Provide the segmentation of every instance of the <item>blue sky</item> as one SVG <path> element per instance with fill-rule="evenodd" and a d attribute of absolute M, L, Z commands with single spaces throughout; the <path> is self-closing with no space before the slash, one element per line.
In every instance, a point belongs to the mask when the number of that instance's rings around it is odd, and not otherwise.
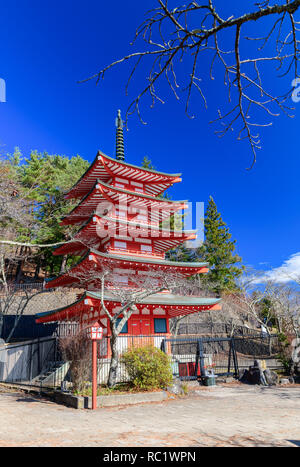
<path fill-rule="evenodd" d="M 145 11 L 157 4 L 152 0 L 122 2 L 117 0 L 113 4 L 91 0 L 82 1 L 58 0 L 41 2 L 36 0 L 12 0 L 1 3 L 1 78 L 5 79 L 7 88 L 7 103 L 0 103 L 0 149 L 2 153 L 11 152 L 18 145 L 25 156 L 33 149 L 71 156 L 78 154 L 92 162 L 98 149 L 113 157 L 115 146 L 115 131 L 114 122 L 118 107 L 124 113 L 136 91 L 141 88 L 145 73 L 142 69 L 131 86 L 128 97 L 123 89 L 130 70 L 128 63 L 112 70 L 97 87 L 93 81 L 78 85 L 78 80 L 84 79 L 105 65 L 131 51 L 130 43 L 136 27 L 143 21 Z M 170 193 L 174 199 L 187 199 L 193 202 L 206 201 L 212 195 L 238 246 L 238 251 L 245 263 L 258 268 L 277 268 L 300 252 L 299 237 L 300 226 L 299 209 L 300 196 L 298 143 L 300 103 L 295 105 L 295 119 L 282 115 L 274 120 L 273 126 L 262 131 L 263 149 L 258 152 L 257 163 L 251 171 L 246 170 L 251 162 L 251 152 L 246 142 L 237 142 L 233 133 L 219 140 L 213 132 L 219 127 L 210 125 L 209 120 L 217 117 L 217 108 L 222 105 L 226 93 L 219 75 L 213 84 L 203 71 L 203 85 L 207 95 L 208 111 L 204 110 L 199 96 L 194 94 L 191 111 L 197 116 L 194 120 L 188 119 L 184 111 L 184 100 L 178 103 L 163 84 L 160 89 L 167 102 L 150 110 L 148 100 L 142 108 L 147 125 L 142 125 L 135 116 L 129 120 L 129 130 L 125 135 L 126 161 L 139 165 L 146 154 L 157 169 L 168 172 L 183 172 L 183 182 L 174 186 Z M 241 12 L 240 2 L 233 0 L 226 3 L 225 14 Z M 271 69 L 266 71 L 266 82 L 270 85 L 279 86 Z M 284 84 L 289 85 L 291 80 L 287 78 Z M 185 70 L 179 70 L 179 79 Z M 201 63 L 205 70 L 206 60 Z"/>

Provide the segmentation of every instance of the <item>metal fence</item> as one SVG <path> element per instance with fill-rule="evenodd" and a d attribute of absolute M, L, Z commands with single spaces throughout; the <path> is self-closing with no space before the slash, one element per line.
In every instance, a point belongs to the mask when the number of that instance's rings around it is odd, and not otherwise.
<path fill-rule="evenodd" d="M 7 294 L 7 292 L 12 293 L 26 291 L 37 291 L 44 290 L 46 285 L 42 282 L 29 282 L 17 284 L 13 282 L 7 284 L 7 288 L 2 285 L 0 287 L 0 295 L 3 294 Z"/>
<path fill-rule="evenodd" d="M 170 356 L 173 375 L 184 380 L 195 380 L 204 375 L 207 370 L 213 370 L 216 375 L 231 375 L 237 377 L 240 371 L 252 365 L 255 358 L 268 359 L 273 365 L 277 365 L 275 357 L 279 350 L 279 343 L 276 336 L 264 338 L 259 335 L 250 337 L 222 337 L 208 338 L 198 337 L 176 338 L 166 338 L 164 334 L 129 336 L 118 336 L 117 345 L 119 357 L 128 349 L 148 345 L 152 345 L 162 350 Z M 16 344 L 11 344 L 0 347 L 0 381 L 35 387 L 41 389 L 60 387 L 62 382 L 66 381 L 71 383 L 70 363 L 63 359 L 59 343 L 65 337 L 52 337 Z M 98 344 L 98 384 L 107 384 L 111 359 L 110 342 L 109 338 L 105 337 Z M 120 360 L 117 370 L 117 382 L 127 382 L 129 378 L 124 365 Z M 90 346 L 84 358 L 87 371 L 86 381 L 91 381 L 91 349 Z M 77 333 L 75 329 L 68 327 L 61 329 L 61 336 L 70 337 L 71 332 Z"/>
<path fill-rule="evenodd" d="M 222 376 L 233 376 L 237 377 L 242 369 L 247 368 L 253 364 L 254 359 L 269 359 L 272 365 L 278 367 L 275 357 L 279 351 L 279 344 L 277 336 L 262 337 L 261 335 L 248 337 L 217 337 L 209 338 L 203 337 L 175 338 L 165 339 L 163 343 L 163 350 L 171 355 L 171 362 L 173 371 L 173 375 L 185 380 L 195 380 L 206 374 L 206 371 L 213 371 L 215 375 Z"/>
<path fill-rule="evenodd" d="M 58 338 L 71 335 L 75 335 L 80 325 L 76 322 L 57 322 L 44 324 L 42 323 L 36 323 L 36 317 L 33 315 L 23 315 L 18 317 L 18 321 L 11 338 L 9 342 L 22 342 L 26 340 L 31 341 L 35 339 L 47 337 L 58 337 Z M 2 317 L 3 323 L 0 334 L 0 338 L 7 340 L 12 328 L 14 327 L 16 319 L 16 315 L 5 315 Z"/>
<path fill-rule="evenodd" d="M 67 369 L 62 367 L 66 364 L 62 360 L 58 345 L 57 338 L 42 338 L 26 342 L 14 344 L 4 345 L 0 347 L 0 382 L 11 383 L 18 384 L 22 386 L 41 386 L 44 379 L 50 387 L 59 385 L 62 378 L 62 372 Z"/>
<path fill-rule="evenodd" d="M 41 339 L 15 344 L 11 344 L 0 347 L 0 382 L 12 383 L 24 386 L 35 387 L 41 389 L 60 387 L 63 381 L 71 382 L 70 362 L 64 361 L 60 347 L 60 339 L 76 335 L 77 328 L 75 322 L 73 327 L 66 323 L 66 325 L 58 328 L 57 336 L 55 337 Z M 165 335 L 156 334 L 154 335 L 126 336 L 118 336 L 117 346 L 119 357 L 128 349 L 150 345 L 161 348 Z M 111 358 L 110 339 L 106 337 L 97 343 L 98 365 L 98 384 L 107 384 Z M 127 382 L 129 378 L 124 365 L 120 360 L 117 370 L 117 382 Z M 87 382 L 91 380 L 91 345 L 87 350 L 84 361 L 87 371 Z"/>

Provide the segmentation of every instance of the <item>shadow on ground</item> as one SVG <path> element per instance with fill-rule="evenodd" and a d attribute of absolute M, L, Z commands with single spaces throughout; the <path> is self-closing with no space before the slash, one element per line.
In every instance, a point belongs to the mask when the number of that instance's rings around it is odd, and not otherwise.
<path fill-rule="evenodd" d="M 296 445 L 298 447 L 300 447 L 300 440 L 286 440 L 289 442 Z"/>

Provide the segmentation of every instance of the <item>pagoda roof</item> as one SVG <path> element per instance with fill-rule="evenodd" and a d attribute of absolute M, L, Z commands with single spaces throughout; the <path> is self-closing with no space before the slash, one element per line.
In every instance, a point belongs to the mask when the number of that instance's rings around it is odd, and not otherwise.
<path fill-rule="evenodd" d="M 106 155 L 102 152 L 98 151 L 97 155 L 91 165 L 74 186 L 65 194 L 66 199 L 75 198 L 80 198 L 86 195 L 91 190 L 97 179 L 107 183 L 110 178 L 117 176 L 118 177 L 124 177 L 127 179 L 131 179 L 141 183 L 145 183 L 147 186 L 146 188 L 149 194 L 156 195 L 160 194 L 168 188 L 174 183 L 181 181 L 181 174 L 168 174 L 151 169 L 139 167 L 110 157 Z"/>
<path fill-rule="evenodd" d="M 152 308 L 165 306 L 169 317 L 180 316 L 213 309 L 220 309 L 219 303 L 222 299 L 212 298 L 206 298 L 195 296 L 182 296 L 169 293 L 154 293 L 136 303 L 137 308 L 140 310 L 146 306 L 152 307 Z M 43 323 L 57 321 L 69 320 L 80 317 L 85 313 L 89 313 L 91 307 L 98 307 L 101 302 L 101 294 L 96 292 L 86 291 L 77 301 L 70 305 L 50 311 L 36 314 L 36 323 Z M 104 293 L 104 302 L 111 312 L 112 307 L 120 305 L 120 299 L 115 295 L 109 291 Z"/>
<path fill-rule="evenodd" d="M 158 198 L 142 193 L 134 192 L 121 188 L 112 186 L 98 180 L 94 185 L 90 191 L 70 213 L 61 220 L 61 225 L 76 224 L 80 224 L 88 220 L 91 215 L 95 213 L 101 202 L 108 202 L 118 206 L 129 206 L 138 209 L 149 210 L 150 218 L 151 222 L 158 223 L 160 219 L 165 219 L 170 217 L 171 213 L 187 207 L 187 201 L 175 201 L 162 198 Z"/>
<path fill-rule="evenodd" d="M 138 265 L 138 271 L 161 271 L 180 274 L 188 277 L 198 273 L 204 273 L 208 272 L 208 263 L 204 262 L 185 262 L 169 261 L 162 259 L 151 257 L 142 257 L 126 255 L 121 255 L 109 253 L 104 253 L 96 250 L 90 249 L 80 260 L 77 264 L 73 266 L 70 270 L 54 279 L 50 280 L 46 283 L 46 288 L 63 287 L 71 287 L 79 284 L 83 287 L 87 283 L 92 284 L 93 272 L 99 272 L 106 267 L 110 268 L 133 269 Z M 99 285 L 100 279 L 95 277 L 95 286 Z M 151 264 L 151 270 L 148 269 Z"/>
<path fill-rule="evenodd" d="M 143 238 L 152 239 L 157 251 L 165 252 L 177 246 L 185 241 L 196 238 L 196 230 L 172 230 L 139 222 L 129 221 L 120 217 L 116 218 L 99 215 L 95 215 L 90 217 L 88 221 L 82 226 L 75 236 L 73 240 L 63 245 L 56 248 L 53 253 L 54 255 L 79 254 L 85 251 L 90 247 L 98 249 L 101 241 L 105 238 L 114 238 L 116 235 L 126 237 L 132 241 L 136 238 L 143 239 Z M 106 233 L 106 236 L 99 236 L 99 228 L 101 228 L 101 232 Z"/>

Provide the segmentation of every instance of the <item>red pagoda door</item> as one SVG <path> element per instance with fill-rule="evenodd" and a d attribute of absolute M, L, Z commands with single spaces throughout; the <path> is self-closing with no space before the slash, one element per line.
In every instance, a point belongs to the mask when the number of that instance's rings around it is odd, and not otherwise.
<path fill-rule="evenodd" d="M 151 335 L 151 324 L 149 318 L 148 319 L 144 319 L 134 318 L 131 322 L 131 332 L 133 336 L 143 336 L 136 339 L 133 338 L 131 344 L 133 346 L 137 346 L 135 345 L 141 346 L 146 345 L 153 344 L 152 340 L 154 339 L 150 337 L 147 337 Z"/>
<path fill-rule="evenodd" d="M 131 321 L 132 331 L 132 335 L 150 335 L 151 333 L 151 331 L 150 320 L 140 319 L 132 319 Z"/>

